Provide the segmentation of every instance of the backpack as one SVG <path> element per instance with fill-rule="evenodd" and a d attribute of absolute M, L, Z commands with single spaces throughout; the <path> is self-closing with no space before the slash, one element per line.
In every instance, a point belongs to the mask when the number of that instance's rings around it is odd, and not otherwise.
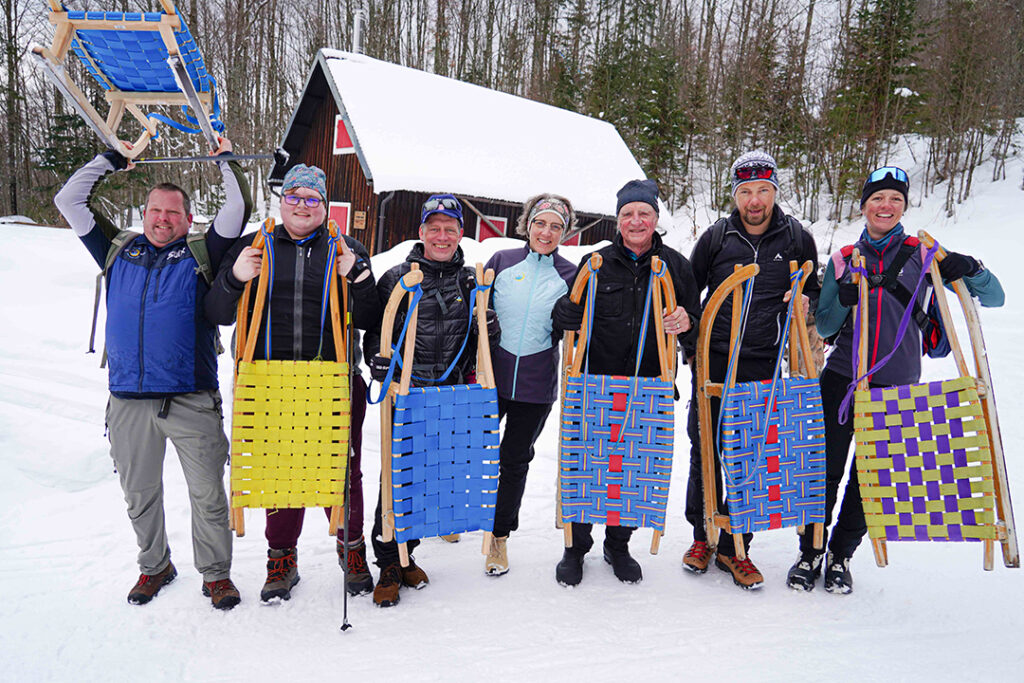
<path fill-rule="evenodd" d="M 914 252 L 920 248 L 920 242 L 916 237 L 906 236 L 891 264 L 881 273 L 872 274 L 868 277 L 869 289 L 882 287 L 891 293 L 904 308 L 913 306 L 912 316 L 922 335 L 922 354 L 932 358 L 941 358 L 946 356 L 952 351 L 933 290 L 930 296 L 926 312 L 916 300 L 912 300 L 912 293 L 898 279 L 899 273 Z M 824 339 L 827 344 L 834 345 L 837 338 L 852 318 L 852 309 L 850 309 L 843 324 L 837 332 Z M 839 250 L 844 269 L 849 263 L 855 245 L 848 245 Z M 834 261 L 837 282 L 846 270 L 840 271 L 838 262 Z"/>
<path fill-rule="evenodd" d="M 129 230 L 120 230 L 112 239 L 108 250 L 103 268 L 96 278 L 93 316 L 89 344 L 88 353 L 95 353 L 94 346 L 100 299 L 104 280 L 109 277 L 110 269 L 120 254 L 140 233 Z M 186 244 L 197 264 L 195 269 L 197 274 L 201 275 L 208 286 L 212 285 L 213 275 L 211 263 L 207 246 L 205 233 L 189 232 L 186 237 Z M 218 329 L 216 348 L 218 355 L 224 352 Z M 106 349 L 104 345 L 100 367 L 106 367 Z"/>

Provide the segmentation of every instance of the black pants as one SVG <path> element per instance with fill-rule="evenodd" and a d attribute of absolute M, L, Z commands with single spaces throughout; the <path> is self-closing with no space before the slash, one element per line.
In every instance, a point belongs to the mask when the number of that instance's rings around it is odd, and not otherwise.
<path fill-rule="evenodd" d="M 850 461 L 849 477 L 836 523 L 828 540 L 828 528 L 831 523 L 833 510 L 837 499 L 838 489 L 844 474 L 853 436 L 853 412 L 852 407 L 846 424 L 839 424 L 839 409 L 851 379 L 830 370 L 825 370 L 819 380 L 821 390 L 825 423 L 826 471 L 825 527 L 829 550 L 837 557 L 851 557 L 867 531 L 859 485 L 855 459 Z M 813 528 L 808 524 L 805 534 L 800 538 L 800 552 L 813 553 Z M 872 388 L 884 385 L 871 384 Z"/>
<path fill-rule="evenodd" d="M 692 390 L 688 414 L 687 431 L 691 444 L 689 475 L 686 494 L 685 517 L 693 527 L 694 540 L 707 542 L 703 511 L 704 500 L 702 462 L 697 395 L 697 384 L 696 365 L 692 369 Z M 741 382 L 770 379 L 775 368 L 775 359 L 751 359 L 741 358 L 738 363 L 736 381 Z M 724 383 L 728 362 L 727 356 L 711 352 L 709 356 L 709 381 L 716 383 Z M 716 478 L 718 482 L 718 512 L 728 514 L 722 482 L 721 464 L 716 454 L 714 458 Z M 732 535 L 721 531 L 717 549 L 723 556 L 735 556 L 735 545 Z M 712 434 L 717 431 L 721 400 L 716 397 L 711 397 Z M 749 548 L 754 534 L 743 534 L 745 547 Z"/>
<path fill-rule="evenodd" d="M 493 531 L 495 537 L 507 537 L 512 530 L 518 530 L 518 516 L 525 487 L 529 466 L 535 455 L 534 444 L 541 433 L 552 407 L 550 403 L 544 404 L 530 403 L 499 398 L 499 416 L 505 420 L 505 426 L 500 445 L 500 468 Z"/>
<path fill-rule="evenodd" d="M 382 500 L 381 487 L 378 487 L 378 497 L 374 515 L 374 522 L 371 536 L 376 565 L 382 569 L 392 564 L 399 563 L 400 559 L 397 542 L 393 539 L 388 542 L 383 541 L 382 534 L 383 527 L 382 522 Z M 410 554 L 419 544 L 419 539 L 407 541 L 407 547 Z"/>

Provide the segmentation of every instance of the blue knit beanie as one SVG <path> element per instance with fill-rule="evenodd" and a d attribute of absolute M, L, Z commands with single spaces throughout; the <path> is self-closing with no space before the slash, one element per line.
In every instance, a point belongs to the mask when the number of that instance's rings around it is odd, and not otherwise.
<path fill-rule="evenodd" d="M 654 181 L 646 179 L 639 179 L 627 182 L 617 193 L 617 197 L 616 214 L 620 211 L 623 206 L 632 202 L 643 202 L 647 203 L 653 207 L 656 213 L 660 213 L 658 201 L 659 196 L 658 187 Z"/>
<path fill-rule="evenodd" d="M 308 166 L 304 164 L 298 164 L 290 169 L 284 177 L 281 189 L 282 194 L 297 187 L 301 187 L 311 189 L 319 193 L 322 199 L 326 201 L 326 177 L 324 171 L 316 166 Z"/>

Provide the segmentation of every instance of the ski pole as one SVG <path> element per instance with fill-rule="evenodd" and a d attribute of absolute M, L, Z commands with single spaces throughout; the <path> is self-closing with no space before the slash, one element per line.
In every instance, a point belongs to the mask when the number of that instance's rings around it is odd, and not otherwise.
<path fill-rule="evenodd" d="M 132 163 L 139 164 L 176 163 L 218 161 L 268 160 L 273 159 L 283 165 L 287 163 L 288 155 L 282 148 L 271 154 L 224 154 L 216 156 L 208 155 L 180 157 L 156 157 L 136 159 Z"/>

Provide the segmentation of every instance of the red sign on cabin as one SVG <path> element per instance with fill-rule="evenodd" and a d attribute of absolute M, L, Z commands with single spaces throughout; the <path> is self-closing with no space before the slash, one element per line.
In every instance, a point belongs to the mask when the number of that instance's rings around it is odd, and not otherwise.
<path fill-rule="evenodd" d="M 346 235 L 350 234 L 350 227 L 351 203 L 331 202 L 328 206 L 328 219 L 335 221 L 341 234 Z"/>
<path fill-rule="evenodd" d="M 335 131 L 333 149 L 333 154 L 338 155 L 355 153 L 354 146 L 349 132 L 341 115 L 336 115 L 335 126 Z"/>
<path fill-rule="evenodd" d="M 581 234 L 577 233 L 569 239 L 560 243 L 563 245 L 568 246 L 579 246 L 580 242 L 580 235 Z"/>
<path fill-rule="evenodd" d="M 476 239 L 481 242 L 492 237 L 503 237 L 506 235 L 507 223 L 507 218 L 494 216 L 486 216 L 486 218 L 493 226 L 484 221 L 484 219 L 478 216 L 477 225 L 477 232 Z"/>

